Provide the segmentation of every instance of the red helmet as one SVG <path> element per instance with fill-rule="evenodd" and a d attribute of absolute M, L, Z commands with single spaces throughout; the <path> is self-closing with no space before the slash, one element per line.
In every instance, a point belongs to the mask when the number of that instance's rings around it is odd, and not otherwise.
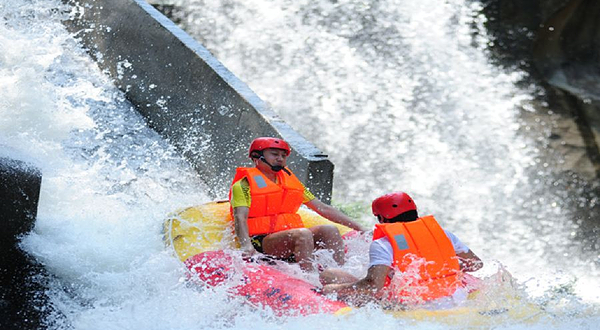
<path fill-rule="evenodd" d="M 254 140 L 251 144 L 249 150 L 249 157 L 252 158 L 252 152 L 257 151 L 262 151 L 269 148 L 281 149 L 286 151 L 286 156 L 290 154 L 291 150 L 287 142 L 283 140 L 278 138 L 266 137 L 259 137 Z"/>
<path fill-rule="evenodd" d="M 407 194 L 403 192 L 396 192 L 384 195 L 374 200 L 372 204 L 372 208 L 373 214 L 379 218 L 380 216 L 386 219 L 390 219 L 394 218 L 399 215 L 408 211 L 415 210 L 416 212 L 417 208 L 416 205 L 411 197 Z"/>

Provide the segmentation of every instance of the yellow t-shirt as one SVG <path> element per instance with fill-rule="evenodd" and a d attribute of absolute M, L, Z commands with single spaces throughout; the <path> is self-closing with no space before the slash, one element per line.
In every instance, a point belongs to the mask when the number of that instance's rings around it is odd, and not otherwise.
<path fill-rule="evenodd" d="M 248 182 L 246 178 L 243 178 L 235 183 L 232 187 L 232 192 L 230 201 L 232 208 L 243 206 L 250 207 L 251 203 L 250 187 Z M 304 185 L 304 193 L 303 204 L 307 203 L 316 198 Z"/>

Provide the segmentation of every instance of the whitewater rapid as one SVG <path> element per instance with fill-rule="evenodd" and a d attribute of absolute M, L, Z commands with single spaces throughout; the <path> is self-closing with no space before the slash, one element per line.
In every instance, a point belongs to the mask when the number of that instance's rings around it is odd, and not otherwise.
<path fill-rule="evenodd" d="M 172 1 L 181 8 L 174 14 L 183 28 L 199 40 L 262 98 L 268 101 L 289 124 L 327 153 L 335 165 L 334 203 L 357 203 L 368 217 L 369 201 L 384 193 L 401 189 L 411 193 L 422 213 L 431 213 L 487 260 L 499 260 L 524 279 L 533 277 L 541 292 L 557 284 L 557 277 L 566 277 L 565 282 L 574 281 L 578 294 L 594 302 L 599 302 L 600 249 L 592 232 L 600 207 L 600 196 L 584 193 L 589 187 L 585 179 L 571 179 L 570 174 L 552 170 L 565 162 L 564 156 L 552 149 L 547 136 L 560 124 L 548 104 L 543 102 L 543 90 L 527 80 L 527 73 L 517 70 L 506 70 L 494 65 L 487 46 L 490 42 L 484 27 L 485 21 L 479 1 L 444 1 L 352 1 L 230 1 L 226 3 L 196 0 L 192 1 Z"/>
<path fill-rule="evenodd" d="M 557 315 L 529 325 L 507 324 L 501 328 L 593 328 L 598 321 L 598 271 L 594 263 L 569 255 L 578 249 L 560 235 L 571 232 L 570 224 L 554 221 L 569 214 L 558 200 L 543 194 L 533 199 L 535 180 L 529 174 L 536 165 L 535 154 L 526 137 L 517 134 L 521 126 L 516 109 L 532 97 L 513 83 L 522 73 L 503 72 L 488 63 L 485 53 L 468 38 L 476 3 L 448 2 L 443 6 L 384 1 L 379 7 L 401 6 L 412 15 L 410 19 L 397 11 L 384 12 L 384 26 L 373 25 L 374 32 L 387 27 L 399 35 L 398 43 L 384 56 L 364 57 L 382 47 L 368 35 L 348 41 L 356 29 L 353 11 L 323 0 L 311 8 L 306 2 L 256 2 L 252 8 L 268 26 L 234 18 L 242 13 L 231 9 L 223 13 L 217 3 L 189 2 L 184 8 L 191 13 L 206 12 L 225 33 L 205 42 L 230 69 L 248 83 L 302 134 L 328 152 L 336 165 L 335 200 L 340 205 L 360 204 L 356 216 L 366 223 L 373 221 L 364 207 L 377 194 L 398 189 L 410 190 L 424 212 L 434 213 L 489 264 L 488 273 L 495 273 L 498 262 L 506 266 L 537 298 L 547 296 Z M 376 325 L 385 330 L 409 325 L 417 329 L 439 329 L 445 326 L 428 322 L 416 323 L 394 318 L 377 308 L 363 309 L 344 318 L 328 315 L 280 319 L 244 304 L 242 299 L 230 299 L 222 289 L 203 290 L 187 282 L 184 267 L 162 242 L 162 221 L 173 210 L 208 201 L 207 189 L 186 162 L 148 126 L 61 24 L 71 9 L 55 0 L 17 0 L 0 4 L 0 154 L 29 161 L 41 168 L 43 179 L 36 227 L 21 243 L 22 248 L 42 263 L 51 275 L 48 295 L 55 311 L 46 322 L 50 327 L 81 329 L 185 329 L 248 328 L 281 329 L 331 328 L 362 329 Z M 322 25 L 322 16 L 310 16 L 314 11 L 341 16 L 345 25 Z M 532 210 L 542 212 L 532 218 L 554 229 L 540 232 L 528 220 Z M 552 287 L 573 289 L 572 294 L 552 296 Z M 369 3 L 341 2 L 363 13 Z M 282 68 L 266 69 L 269 62 L 281 63 Z M 278 53 L 277 62 L 262 54 Z M 396 52 L 403 47 L 412 49 L 409 53 Z M 239 28 L 234 22 L 248 22 Z M 310 53 L 298 50 L 310 46 Z"/>

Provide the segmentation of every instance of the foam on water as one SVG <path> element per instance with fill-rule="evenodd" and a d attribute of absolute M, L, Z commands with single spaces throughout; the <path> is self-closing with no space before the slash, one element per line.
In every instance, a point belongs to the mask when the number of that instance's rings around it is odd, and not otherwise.
<path fill-rule="evenodd" d="M 365 206 L 364 217 L 368 217 L 368 202 L 377 195 L 394 190 L 406 190 L 415 198 L 422 214 L 432 213 L 485 260 L 499 260 L 529 285 L 532 294 L 541 295 L 557 286 L 572 286 L 579 297 L 594 303 L 600 302 L 598 245 L 593 233 L 586 230 L 598 214 L 597 196 L 585 193 L 587 183 L 551 169 L 564 161 L 552 153 L 543 137 L 554 123 L 543 120 L 551 111 L 537 100 L 541 92 L 536 85 L 522 85 L 525 72 L 504 70 L 493 65 L 487 53 L 488 38 L 484 28 L 485 18 L 480 14 L 481 5 L 475 1 L 334 1 L 238 1 L 218 2 L 198 1 L 171 1 L 182 8 L 175 15 L 187 31 L 197 38 L 229 68 L 278 111 L 287 122 L 329 154 L 335 165 L 334 199 L 343 205 L 354 201 Z M 532 134 L 533 124 L 527 119 L 537 111 L 540 133 Z"/>
<path fill-rule="evenodd" d="M 529 191 L 527 165 L 532 162 L 531 152 L 514 132 L 519 124 L 512 107 L 529 97 L 511 85 L 515 78 L 488 65 L 481 50 L 473 48 L 465 30 L 473 8 L 454 1 L 439 6 L 432 2 L 420 5 L 389 1 L 378 4 L 381 8 L 398 6 L 411 13 L 410 19 L 398 11 L 384 11 L 372 33 L 348 43 L 348 38 L 361 29 L 352 24 L 369 24 L 369 20 L 352 19 L 355 11 L 368 13 L 371 3 L 338 2 L 353 10 L 323 0 L 311 8 L 306 2 L 256 2 L 254 9 L 279 25 L 272 27 L 249 24 L 233 31 L 237 25 L 227 20 L 218 26 L 216 39 L 226 39 L 226 32 L 236 32 L 232 41 L 221 40 L 223 59 L 305 134 L 329 152 L 336 165 L 336 198 L 343 203 L 357 201 L 365 203 L 379 193 L 409 185 L 423 207 L 446 216 L 445 222 L 486 259 L 497 258 L 537 284 L 545 274 L 556 276 L 546 259 L 530 263 L 547 271 L 528 270 L 517 264 L 533 258 L 544 259 L 543 242 L 537 240 L 516 206 L 493 207 L 473 202 L 489 199 L 484 195 Z M 44 264 L 52 276 L 48 294 L 57 312 L 47 323 L 58 328 L 91 329 L 160 329 L 251 328 L 278 329 L 335 328 L 362 329 L 376 325 L 383 330 L 408 326 L 418 329 L 446 329 L 444 324 L 397 319 L 377 308 L 365 308 L 343 317 L 328 315 L 281 318 L 244 304 L 242 299 L 228 297 L 224 288 L 206 289 L 187 281 L 183 265 L 163 246 L 161 228 L 166 214 L 178 208 L 207 201 L 206 189 L 186 162 L 144 122 L 59 23 L 70 10 L 57 0 L 17 0 L 0 4 L 0 153 L 30 161 L 42 169 L 43 179 L 38 216 L 34 231 L 23 240 L 22 247 Z M 598 322 L 597 313 L 589 313 L 590 305 L 577 305 L 578 296 L 568 292 L 570 277 L 549 279 L 555 291 L 540 290 L 561 317 L 548 317 L 529 325 L 502 323 L 499 328 L 527 329 L 590 327 Z M 256 60 L 232 61 L 239 46 L 260 57 L 266 47 L 280 56 L 276 62 L 283 63 L 287 71 L 267 70 L 265 75 L 254 74 L 265 64 Z M 364 57 L 385 48 L 369 37 L 378 37 L 380 28 L 400 36 L 395 46 L 413 49 L 408 53 L 389 51 L 384 56 Z M 365 242 L 351 246 L 347 269 L 359 274 L 363 271 Z M 511 228 L 490 230 L 483 217 L 506 218 Z M 332 24 L 305 25 L 301 22 L 321 22 L 324 18 L 311 12 L 341 17 Z M 505 253 L 505 242 L 495 236 L 504 233 L 516 236 Z M 585 269 L 575 262 L 575 275 L 581 279 Z M 498 271 L 490 261 L 487 272 L 493 275 Z M 214 20 L 230 18 L 216 10 Z M 588 281 L 598 287 L 592 271 Z M 203 3 L 205 14 L 214 8 Z M 488 98 L 498 101 L 482 107 Z M 186 7 L 196 13 L 193 1 Z M 399 160 L 409 158 L 415 166 Z M 243 15 L 231 9 L 228 15 Z M 311 52 L 299 52 L 306 45 Z M 381 86 L 372 81 L 390 82 Z"/>
<path fill-rule="evenodd" d="M 0 43 L 2 50 L 0 57 L 1 85 L 0 143 L 3 155 L 17 157 L 30 161 L 42 169 L 43 177 L 38 216 L 34 231 L 22 241 L 23 248 L 42 262 L 53 276 L 49 295 L 59 315 L 48 322 L 62 328 L 70 326 L 78 329 L 143 328 L 169 328 L 168 321 L 189 309 L 198 310 L 214 298 L 203 299 L 193 290 L 188 289 L 180 280 L 185 274 L 181 264 L 163 247 L 161 229 L 164 216 L 177 208 L 207 201 L 202 184 L 187 164 L 155 132 L 150 129 L 71 37 L 60 22 L 66 9 L 59 1 L 17 1 L 1 5 Z M 196 319 L 188 317 L 184 321 L 199 325 L 211 315 L 200 315 Z M 174 305 L 168 302 L 172 299 L 179 301 Z M 179 311 L 173 314 L 169 308 Z"/>

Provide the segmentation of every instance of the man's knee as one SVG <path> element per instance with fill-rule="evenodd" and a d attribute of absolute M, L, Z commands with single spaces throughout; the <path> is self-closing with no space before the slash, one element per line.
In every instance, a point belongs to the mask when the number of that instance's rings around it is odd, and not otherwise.
<path fill-rule="evenodd" d="M 341 240 L 341 236 L 338 229 L 333 225 L 320 225 L 322 226 L 318 226 L 314 232 L 314 237 L 315 235 L 316 240 L 324 242 L 338 241 Z"/>
<path fill-rule="evenodd" d="M 293 229 L 292 236 L 293 240 L 298 244 L 303 245 L 310 245 L 314 244 L 313 234 L 309 229 L 305 228 L 299 228 L 294 230 Z"/>
<path fill-rule="evenodd" d="M 339 231 L 336 226 L 332 225 L 323 225 L 322 228 L 323 232 L 329 236 L 340 236 L 340 235 Z"/>

